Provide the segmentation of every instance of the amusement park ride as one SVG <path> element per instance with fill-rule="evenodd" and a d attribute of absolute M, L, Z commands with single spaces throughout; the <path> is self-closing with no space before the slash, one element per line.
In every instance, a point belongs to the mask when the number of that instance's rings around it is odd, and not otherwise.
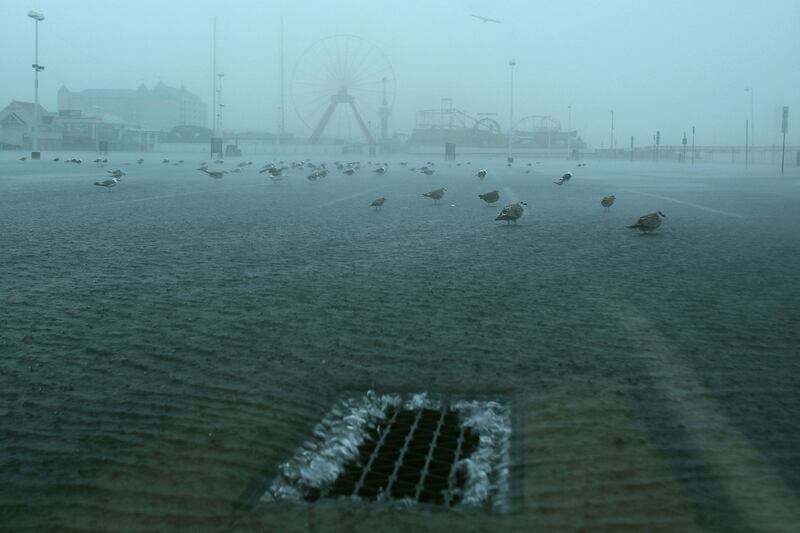
<path fill-rule="evenodd" d="M 317 41 L 302 54 L 294 69 L 291 85 L 291 94 L 294 107 L 299 119 L 311 132 L 309 143 L 318 143 L 327 138 L 338 142 L 376 144 L 376 136 L 373 132 L 371 116 L 380 121 L 380 142 L 388 141 L 388 122 L 395 96 L 396 82 L 391 65 L 381 51 L 362 38 L 350 35 L 335 35 Z"/>
<path fill-rule="evenodd" d="M 508 134 L 504 132 L 499 122 L 493 118 L 497 113 L 478 113 L 474 116 L 466 112 L 453 107 L 451 98 L 443 98 L 441 108 L 417 111 L 416 125 L 411 138 L 411 143 L 424 144 L 436 144 L 451 142 L 467 146 L 501 146 L 508 142 Z M 513 127 L 513 142 L 515 147 L 524 148 L 566 148 L 568 144 L 567 139 L 580 143 L 575 137 L 576 132 L 562 131 L 560 121 L 551 116 L 539 115 L 529 115 L 516 120 Z"/>
<path fill-rule="evenodd" d="M 335 35 L 318 40 L 305 50 L 295 65 L 291 81 L 291 98 L 296 114 L 309 133 L 308 142 L 312 144 L 327 142 L 354 145 L 383 145 L 389 141 L 388 121 L 395 101 L 396 81 L 390 61 L 377 47 L 364 39 L 353 35 Z M 474 116 L 453 107 L 452 98 L 442 98 L 441 108 L 418 111 L 416 125 L 410 139 L 411 143 L 427 144 L 454 143 L 467 146 L 498 146 L 508 143 L 509 136 L 492 116 L 497 113 L 479 113 Z M 512 136 L 514 146 L 522 148 L 566 148 L 583 144 L 573 131 L 562 131 L 560 122 L 552 116 L 528 115 L 514 122 Z M 379 131 L 373 124 L 379 125 Z"/>

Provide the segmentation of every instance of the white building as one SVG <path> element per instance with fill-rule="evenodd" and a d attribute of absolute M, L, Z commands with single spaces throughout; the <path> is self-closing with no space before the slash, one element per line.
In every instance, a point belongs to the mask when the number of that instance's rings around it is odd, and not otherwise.
<path fill-rule="evenodd" d="M 135 90 L 89 89 L 78 92 L 71 92 L 63 85 L 58 92 L 58 112 L 80 111 L 82 115 L 98 117 L 107 122 L 122 123 L 128 126 L 158 131 L 168 131 L 174 127 L 188 125 L 206 127 L 208 120 L 208 106 L 200 98 L 183 87 L 177 88 L 169 87 L 160 82 L 149 90 L 143 83 Z"/>

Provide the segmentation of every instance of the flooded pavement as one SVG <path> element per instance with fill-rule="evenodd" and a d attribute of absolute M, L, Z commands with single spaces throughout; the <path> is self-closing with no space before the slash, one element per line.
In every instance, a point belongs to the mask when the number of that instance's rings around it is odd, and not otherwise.
<path fill-rule="evenodd" d="M 520 159 L 509 169 L 501 159 L 459 159 L 460 166 L 437 161 L 431 176 L 409 171 L 431 158 L 408 156 L 408 167 L 390 159 L 385 176 L 366 166 L 350 177 L 334 169 L 322 180 L 308 181 L 306 170 L 292 170 L 277 184 L 256 171 L 265 160 L 217 181 L 194 170 L 200 160 L 167 167 L 151 154 L 110 190 L 93 186 L 108 170 L 65 163 L 0 161 L 0 477 L 0 523 L 12 530 L 267 530 L 566 530 L 627 527 L 651 530 L 790 530 L 800 522 L 800 327 L 800 228 L 798 170 L 779 177 L 771 166 L 746 170 L 729 166 L 604 162 L 576 168 L 574 162 Z M 509 397 L 514 426 L 513 492 L 507 514 L 466 509 L 444 512 L 336 502 L 305 506 L 289 502 L 250 504 L 346 390 Z M 645 235 L 625 227 L 656 209 L 667 215 L 658 231 Z M 494 221 L 503 206 L 516 200 L 528 203 L 517 225 Z M 477 194 L 499 190 L 498 205 L 489 208 Z M 446 187 L 440 206 L 421 194 Z M 575 176 L 561 187 L 552 183 L 569 169 Z M 617 200 L 608 212 L 599 201 L 611 193 Z M 387 198 L 381 210 L 369 206 L 378 196 Z M 483 182 L 474 175 L 481 167 L 489 170 Z"/>

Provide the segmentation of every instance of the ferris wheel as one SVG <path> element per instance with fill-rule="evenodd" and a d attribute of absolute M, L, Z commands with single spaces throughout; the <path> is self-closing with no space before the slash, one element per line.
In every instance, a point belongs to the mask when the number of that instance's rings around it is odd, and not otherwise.
<path fill-rule="evenodd" d="M 348 35 L 334 35 L 317 41 L 304 51 L 295 65 L 291 82 L 291 99 L 299 120 L 311 132 L 309 142 L 318 143 L 324 136 L 342 142 L 375 144 L 375 127 L 380 124 L 380 138 L 387 138 L 388 117 L 395 100 L 396 82 L 392 67 L 385 55 L 374 45 L 359 37 Z"/>

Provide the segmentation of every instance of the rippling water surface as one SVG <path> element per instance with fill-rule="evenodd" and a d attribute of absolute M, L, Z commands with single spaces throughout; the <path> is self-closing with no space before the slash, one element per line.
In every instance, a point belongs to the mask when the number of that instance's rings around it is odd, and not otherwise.
<path fill-rule="evenodd" d="M 777 177 L 773 170 L 591 162 L 561 188 L 551 182 L 574 163 L 550 161 L 508 168 L 499 160 L 437 164 L 433 177 L 413 173 L 393 160 L 385 177 L 363 170 L 351 178 L 335 172 L 313 184 L 299 170 L 275 185 L 251 168 L 216 182 L 194 171 L 197 161 L 176 167 L 160 165 L 152 154 L 111 191 L 91 186 L 106 170 L 61 163 L 0 160 L 0 529 L 37 531 L 67 528 L 125 531 L 183 530 L 505 530 L 606 528 L 790 530 L 800 522 L 800 306 L 800 225 L 798 173 Z M 248 505 L 344 390 L 369 390 L 505 395 L 514 399 L 517 493 L 508 514 L 418 511 L 351 505 Z M 493 221 L 500 207 L 484 207 L 476 194 L 499 189 L 502 201 L 527 200 L 527 213 L 515 227 Z M 624 227 L 657 208 L 668 215 L 658 233 L 644 237 Z M 440 207 L 420 195 L 438 186 L 449 189 Z M 611 192 L 618 200 L 608 213 L 598 201 Z M 367 207 L 379 195 L 389 199 L 380 212 Z M 483 183 L 472 175 L 483 165 L 491 172 Z M 425 157 L 409 157 L 411 167 L 425 162 Z"/>

